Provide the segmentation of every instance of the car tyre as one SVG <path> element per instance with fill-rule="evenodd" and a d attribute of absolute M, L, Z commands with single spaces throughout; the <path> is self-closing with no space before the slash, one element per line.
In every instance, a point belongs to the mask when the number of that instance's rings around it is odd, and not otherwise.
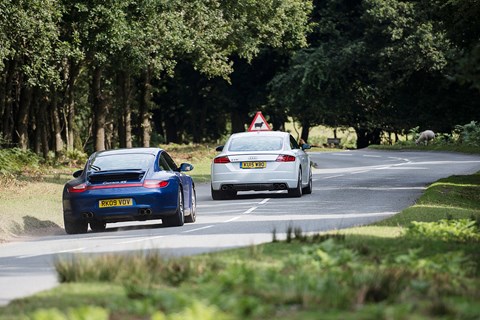
<path fill-rule="evenodd" d="M 171 216 L 167 216 L 162 219 L 163 224 L 164 224 L 169 227 L 182 226 L 183 226 L 185 221 L 184 212 L 184 206 L 183 193 L 181 188 L 179 186 L 178 193 L 178 200 L 177 209 L 174 215 Z"/>
<path fill-rule="evenodd" d="M 297 187 L 289 189 L 288 190 L 288 195 L 291 197 L 301 197 L 302 195 L 302 171 L 300 168 L 299 172 L 298 181 Z"/>
<path fill-rule="evenodd" d="M 190 215 L 186 216 L 185 218 L 185 222 L 188 223 L 192 223 L 196 221 L 196 193 L 195 188 L 192 188 L 191 206 L 191 210 Z"/>
<path fill-rule="evenodd" d="M 309 180 L 307 187 L 303 188 L 302 192 L 304 193 L 302 194 L 311 194 L 313 189 L 313 181 L 312 176 L 312 172 L 310 169 Z"/>
<path fill-rule="evenodd" d="M 95 232 L 101 232 L 105 231 L 106 227 L 106 223 L 102 221 L 96 220 L 94 221 L 92 221 L 88 224 L 90 224 L 90 229 Z"/>
<path fill-rule="evenodd" d="M 67 234 L 77 234 L 86 233 L 88 228 L 88 222 L 83 220 L 79 220 L 67 217 L 64 212 L 64 222 L 65 230 Z"/>

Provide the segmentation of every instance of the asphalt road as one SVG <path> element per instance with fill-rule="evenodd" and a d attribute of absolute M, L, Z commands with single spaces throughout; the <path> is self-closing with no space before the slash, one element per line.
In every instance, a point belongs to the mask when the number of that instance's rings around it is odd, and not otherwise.
<path fill-rule="evenodd" d="M 288 227 L 299 227 L 305 232 L 314 232 L 344 228 L 368 223 L 386 218 L 413 204 L 428 184 L 440 178 L 456 174 L 469 174 L 480 170 L 480 156 L 432 152 L 394 152 L 362 150 L 318 153 L 310 153 L 312 161 L 318 165 L 314 172 L 313 193 L 299 198 L 288 198 L 285 192 L 240 193 L 236 200 L 211 201 L 209 184 L 197 184 L 197 223 L 175 228 L 163 228 L 161 222 L 109 224 L 106 232 L 77 235 L 53 235 L 0 245 L 0 305 L 6 305 L 13 299 L 29 295 L 58 285 L 53 265 L 55 259 L 67 255 L 93 255 L 117 252 L 125 253 L 141 250 L 159 250 L 166 255 L 188 255 L 272 241 L 273 229 L 279 238 L 283 238 Z"/>

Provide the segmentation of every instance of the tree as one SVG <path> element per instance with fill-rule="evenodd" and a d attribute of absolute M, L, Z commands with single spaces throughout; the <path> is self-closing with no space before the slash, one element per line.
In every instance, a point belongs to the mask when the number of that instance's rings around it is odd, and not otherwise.
<path fill-rule="evenodd" d="M 59 71 L 53 66 L 57 58 L 55 49 L 58 44 L 58 35 L 57 26 L 60 16 L 60 9 L 56 1 L 23 0 L 12 3 L 1 2 L 0 9 L 2 19 L 0 35 L 2 39 L 1 60 L 0 67 L 5 71 L 2 80 L 2 90 L 0 90 L 0 112 L 2 112 L 2 123 L 1 128 L 4 138 L 18 144 L 20 148 L 26 150 L 29 146 L 29 124 L 39 125 L 34 120 L 41 119 L 46 119 L 45 115 L 47 111 L 45 105 L 40 105 L 35 109 L 35 113 L 30 112 L 33 107 L 32 103 L 33 99 L 41 99 L 49 90 L 51 86 L 59 83 Z"/>
<path fill-rule="evenodd" d="M 331 0 L 317 3 L 314 15 L 318 20 L 316 29 L 310 38 L 313 45 L 309 48 L 296 53 L 289 68 L 276 76 L 272 82 L 272 99 L 290 110 L 291 115 L 308 125 L 308 121 L 317 124 L 352 126 L 357 131 L 357 148 L 380 142 L 380 135 L 383 130 L 397 132 L 418 125 L 419 115 L 429 115 L 423 124 L 435 125 L 445 130 L 445 122 L 440 118 L 433 120 L 439 107 L 443 110 L 451 110 L 454 105 L 450 99 L 438 101 L 437 96 L 443 97 L 461 89 L 448 84 L 449 63 L 455 58 L 456 51 L 444 27 L 444 21 L 433 15 L 434 9 L 424 1 L 373 0 L 357 1 Z M 425 81 L 433 81 L 438 90 L 431 90 Z M 408 97 L 418 97 L 414 102 Z M 417 89 L 425 88 L 425 93 Z"/>

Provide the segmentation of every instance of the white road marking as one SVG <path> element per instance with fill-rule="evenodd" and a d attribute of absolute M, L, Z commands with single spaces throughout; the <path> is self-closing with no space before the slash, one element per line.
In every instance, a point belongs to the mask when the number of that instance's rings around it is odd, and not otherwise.
<path fill-rule="evenodd" d="M 225 206 L 230 207 L 232 206 L 232 201 L 226 201 L 224 202 L 216 202 L 212 204 L 199 204 L 198 203 L 197 208 L 207 208 L 212 207 L 216 208 Z M 235 200 L 234 204 L 239 206 L 243 205 L 246 205 L 257 204 L 257 202 L 251 201 L 241 201 Z"/>
<path fill-rule="evenodd" d="M 424 167 L 398 167 L 392 166 L 394 167 L 383 168 L 379 168 L 375 170 L 427 170 L 430 168 Z"/>
<path fill-rule="evenodd" d="M 343 187 L 339 188 L 335 187 L 320 187 L 313 189 L 316 190 L 328 191 L 339 190 L 376 190 L 380 191 L 387 190 L 425 190 L 428 188 L 426 187 L 410 187 L 407 186 L 403 187 Z"/>
<path fill-rule="evenodd" d="M 237 216 L 235 217 L 225 221 L 222 222 L 225 223 L 231 222 L 237 220 L 241 218 L 241 216 Z"/>
<path fill-rule="evenodd" d="M 253 207 L 249 209 L 242 213 L 244 214 L 248 214 L 252 212 L 257 209 L 257 207 Z"/>
<path fill-rule="evenodd" d="M 116 244 L 125 244 L 139 242 L 153 240 L 153 239 L 157 239 L 165 237 L 163 234 L 162 236 L 146 237 L 145 237 L 138 239 L 131 240 L 119 242 Z"/>
<path fill-rule="evenodd" d="M 363 155 L 363 157 L 376 158 L 381 158 L 381 156 L 375 155 Z"/>
<path fill-rule="evenodd" d="M 263 200 L 258 204 L 262 205 L 266 203 L 271 199 L 269 198 L 267 198 Z"/>
<path fill-rule="evenodd" d="M 339 175 L 331 176 L 323 178 L 324 179 L 330 179 L 339 177 L 343 177 L 345 175 L 343 174 Z"/>
<path fill-rule="evenodd" d="M 213 227 L 213 225 L 208 225 L 210 226 L 206 226 L 198 228 L 185 231 L 181 232 L 184 233 L 189 233 L 201 230 L 206 229 Z"/>
<path fill-rule="evenodd" d="M 87 248 L 81 247 L 83 248 L 78 248 L 66 250 L 57 251 L 49 252 L 44 252 L 36 254 L 19 256 L 15 258 L 20 259 L 36 257 L 44 255 L 50 255 L 62 253 L 67 253 L 71 252 L 82 251 L 86 249 Z"/>

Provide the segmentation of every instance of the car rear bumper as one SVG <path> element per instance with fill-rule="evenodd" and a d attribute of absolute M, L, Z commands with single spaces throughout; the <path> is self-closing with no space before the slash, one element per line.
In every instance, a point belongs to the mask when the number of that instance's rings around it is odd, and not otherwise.
<path fill-rule="evenodd" d="M 253 173 L 249 174 L 244 174 L 240 177 L 235 173 L 225 173 L 214 175 L 213 174 L 211 184 L 213 190 L 221 190 L 227 188 L 231 190 L 241 191 L 254 190 L 278 190 L 297 187 L 298 181 L 298 174 L 290 172 L 285 173 L 273 172 L 268 174 Z"/>
<path fill-rule="evenodd" d="M 64 198 L 63 203 L 64 213 L 75 219 L 98 220 L 109 222 L 134 221 L 139 220 L 161 219 L 161 217 L 175 214 L 177 209 L 178 194 L 177 188 L 149 189 L 141 187 L 137 188 L 129 188 L 128 191 L 118 188 L 93 190 L 80 194 L 70 194 Z M 132 204 L 128 206 L 118 206 L 114 207 L 100 208 L 99 203 L 102 200 L 107 200 L 109 199 L 132 199 Z"/>
<path fill-rule="evenodd" d="M 262 191 L 269 190 L 267 191 L 280 190 L 287 190 L 288 188 L 288 184 L 286 183 L 243 183 L 241 184 L 223 184 L 220 186 L 220 190 L 227 191 L 227 190 L 238 191 Z"/>

